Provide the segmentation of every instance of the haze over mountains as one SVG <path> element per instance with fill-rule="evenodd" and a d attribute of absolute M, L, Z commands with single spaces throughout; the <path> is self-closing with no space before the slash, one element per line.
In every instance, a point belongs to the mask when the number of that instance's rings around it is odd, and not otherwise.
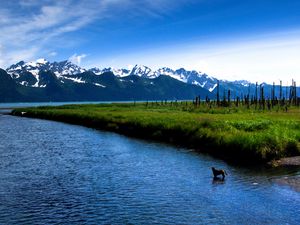
<path fill-rule="evenodd" d="M 201 72 L 186 70 L 182 68 L 175 70 L 165 67 L 155 70 L 143 65 L 136 65 L 131 69 L 99 68 L 85 69 L 67 60 L 60 62 L 49 62 L 44 59 L 39 59 L 33 62 L 27 62 L 21 61 L 12 65 L 5 70 L 0 71 L 0 79 L 2 86 L 0 93 L 0 102 L 19 101 L 106 101 L 129 100 L 139 100 L 192 99 L 200 95 L 203 100 L 206 97 L 215 98 L 218 79 Z M 234 96 L 246 95 L 254 91 L 255 85 L 245 80 L 239 81 L 220 81 L 220 93 L 230 90 Z M 267 87 L 269 85 L 263 84 Z"/>

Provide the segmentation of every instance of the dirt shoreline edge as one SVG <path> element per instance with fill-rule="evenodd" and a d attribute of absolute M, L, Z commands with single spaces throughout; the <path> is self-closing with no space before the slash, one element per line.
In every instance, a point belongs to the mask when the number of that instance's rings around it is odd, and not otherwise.
<path fill-rule="evenodd" d="M 300 167 L 300 156 L 295 156 L 291 157 L 286 157 L 276 160 L 272 160 L 271 162 L 267 163 L 273 167 Z"/>

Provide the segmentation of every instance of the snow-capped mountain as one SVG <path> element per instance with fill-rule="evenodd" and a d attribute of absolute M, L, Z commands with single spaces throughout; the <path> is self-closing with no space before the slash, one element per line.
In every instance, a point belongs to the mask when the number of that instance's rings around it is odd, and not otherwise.
<path fill-rule="evenodd" d="M 29 62 L 25 63 L 24 61 L 17 62 L 19 63 L 13 65 L 6 69 L 7 73 L 11 75 L 11 77 L 21 84 L 26 86 L 39 87 L 39 72 L 45 70 L 49 67 L 50 63 L 44 59 L 39 59 L 34 62 Z"/>
<path fill-rule="evenodd" d="M 249 87 L 247 86 L 251 85 L 251 82 L 250 82 L 246 80 L 239 80 L 231 82 L 238 85 L 241 85 L 245 87 Z"/>
<path fill-rule="evenodd" d="M 219 93 L 221 98 L 226 97 L 229 90 L 233 97 L 252 96 L 256 90 L 256 84 L 250 82 L 245 80 L 235 81 L 219 80 L 204 73 L 194 70 L 187 70 L 183 68 L 175 70 L 165 67 L 155 70 L 142 65 L 137 65 L 130 69 L 104 68 L 105 69 L 93 68 L 88 70 L 80 67 L 69 61 L 55 62 L 51 63 L 44 59 L 40 59 L 30 62 L 21 61 L 11 66 L 5 70 L 0 70 L 0 95 L 2 93 L 2 100 L 0 96 L 0 101 L 45 101 L 88 100 L 105 100 L 160 99 L 192 99 L 196 96 L 215 98 L 217 90 L 217 85 L 219 82 Z M 263 83 L 267 98 L 270 91 L 273 86 L 269 84 Z M 5 90 L 9 90 L 10 94 L 6 94 Z M 279 91 L 279 85 L 275 91 Z"/>
<path fill-rule="evenodd" d="M 38 59 L 38 60 L 25 63 L 24 61 L 21 61 L 17 63 L 12 65 L 8 68 L 6 70 L 7 72 L 15 77 L 17 77 L 21 74 L 25 72 L 28 72 L 34 74 L 32 75 L 37 75 L 41 71 L 50 71 L 54 72 L 57 76 L 66 75 L 71 75 L 79 73 L 86 71 L 85 70 L 74 64 L 69 61 L 55 62 L 51 63 L 44 59 Z"/>
<path fill-rule="evenodd" d="M 90 71 L 97 75 L 100 75 L 107 72 L 112 72 L 115 76 L 120 77 L 124 77 L 130 75 L 130 72 L 132 71 L 125 69 L 118 69 L 110 67 L 108 68 L 100 69 L 95 67 L 88 70 Z"/>
<path fill-rule="evenodd" d="M 40 74 L 41 72 L 50 71 L 52 72 L 59 78 L 65 75 L 74 75 L 80 73 L 87 71 L 86 70 L 76 65 L 69 61 L 55 62 L 51 63 L 44 59 L 38 59 L 38 60 L 25 63 L 24 61 L 21 61 L 8 67 L 6 70 L 8 74 L 19 83 L 26 86 L 37 87 L 45 87 L 44 82 L 40 82 L 41 79 Z"/>
<path fill-rule="evenodd" d="M 184 83 L 196 85 L 207 89 L 213 91 L 217 83 L 217 79 L 207 75 L 207 74 L 195 71 L 196 70 L 189 71 L 182 68 L 175 70 L 165 67 L 161 68 L 157 70 L 153 70 L 147 66 L 139 65 L 135 65 L 131 70 L 123 69 L 107 68 L 103 69 L 95 68 L 89 70 L 93 72 L 98 75 L 99 75 L 105 72 L 110 72 L 114 73 L 118 77 L 123 77 L 133 75 L 145 78 L 152 79 L 156 78 L 162 75 L 169 76 Z"/>
<path fill-rule="evenodd" d="M 53 72 L 59 77 L 59 76 L 68 75 L 74 75 L 76 74 L 85 72 L 86 70 L 67 60 L 60 62 L 54 62 L 50 64 L 49 70 Z"/>
<path fill-rule="evenodd" d="M 110 67 L 108 68 L 101 69 L 94 67 L 96 68 L 89 69 L 89 71 L 91 71 L 97 75 L 100 75 L 106 72 L 112 72 L 115 76 L 119 77 L 123 77 L 131 75 L 135 75 L 141 77 L 150 79 L 155 78 L 159 76 L 159 74 L 157 74 L 157 71 L 153 71 L 148 67 L 141 65 L 136 65 L 131 69 L 118 69 Z"/>
<path fill-rule="evenodd" d="M 158 72 L 157 71 L 153 71 L 153 70 L 146 66 L 140 65 L 135 65 L 132 69 L 130 73 L 130 75 L 135 75 L 140 77 L 152 79 L 157 77 L 160 75 L 156 73 Z"/>
<path fill-rule="evenodd" d="M 216 86 L 217 80 L 214 78 L 209 76 L 204 73 L 198 72 L 194 70 L 190 71 L 181 68 L 177 70 L 173 70 L 169 68 L 165 67 L 161 68 L 157 70 L 153 70 L 146 66 L 140 65 L 136 65 L 131 69 L 119 69 L 110 67 L 102 69 L 98 68 L 92 68 L 87 70 L 76 65 L 69 61 L 55 62 L 51 63 L 44 59 L 38 59 L 38 60 L 26 63 L 22 61 L 9 67 L 6 70 L 11 76 L 14 79 L 19 83 L 26 86 L 37 87 L 45 87 L 45 82 L 40 82 L 40 71 L 50 71 L 54 73 L 58 79 L 62 82 L 67 79 L 67 80 L 75 82 L 84 83 L 84 80 L 73 79 L 70 75 L 74 75 L 88 71 L 92 72 L 96 75 L 100 75 L 107 72 L 112 72 L 116 77 L 137 76 L 144 78 L 153 79 L 158 77 L 162 75 L 168 76 L 185 83 L 191 84 L 205 88 L 208 90 L 213 91 Z"/>
<path fill-rule="evenodd" d="M 162 75 L 166 75 L 183 82 L 186 83 L 196 85 L 207 89 L 211 91 L 213 91 L 218 79 L 211 77 L 204 73 L 193 70 L 191 71 L 183 69 L 185 68 L 176 69 L 178 70 L 173 70 L 165 67 L 157 70 L 157 74 Z"/>
<path fill-rule="evenodd" d="M 130 69 L 120 69 L 111 67 L 102 69 L 98 68 L 84 69 L 69 61 L 55 62 L 51 63 L 44 59 L 39 59 L 35 61 L 29 62 L 20 61 L 6 69 L 7 73 L 18 83 L 25 86 L 36 87 L 46 87 L 48 83 L 45 74 L 41 77 L 41 72 L 51 71 L 61 83 L 69 82 L 80 83 L 89 83 L 90 79 L 86 80 L 82 77 L 80 78 L 76 75 L 86 72 L 90 72 L 90 76 L 100 76 L 105 73 L 109 72 L 113 73 L 116 77 L 120 78 L 128 76 L 136 76 L 149 79 L 154 79 L 160 76 L 168 76 L 184 83 L 198 86 L 206 89 L 213 93 L 216 89 L 217 85 L 217 79 L 199 71 L 193 70 L 187 70 L 183 68 L 175 70 L 165 67 L 155 70 L 143 65 L 136 65 Z M 231 82 L 227 81 L 220 81 L 224 87 L 231 89 L 235 89 L 239 87 L 245 88 L 243 87 L 249 86 L 250 82 L 244 80 Z"/>

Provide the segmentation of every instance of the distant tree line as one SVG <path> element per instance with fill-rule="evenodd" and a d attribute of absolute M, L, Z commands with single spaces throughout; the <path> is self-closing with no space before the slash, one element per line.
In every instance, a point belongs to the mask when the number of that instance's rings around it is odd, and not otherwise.
<path fill-rule="evenodd" d="M 217 91 L 216 95 L 216 99 L 212 100 L 206 96 L 204 100 L 198 95 L 193 101 L 194 106 L 200 106 L 200 104 L 203 100 L 209 106 L 227 107 L 234 106 L 238 107 L 239 106 L 245 106 L 249 109 L 252 105 L 257 109 L 271 109 L 276 106 L 284 107 L 287 111 L 287 107 L 292 106 L 298 106 L 299 108 L 300 103 L 300 99 L 297 95 L 297 89 L 296 82 L 292 79 L 292 85 L 288 87 L 289 86 L 283 87 L 282 85 L 282 81 L 280 81 L 278 97 L 275 93 L 276 87 L 274 82 L 270 89 L 270 93 L 266 96 L 266 89 L 264 84 L 259 85 L 256 81 L 255 87 L 251 94 L 250 83 L 248 89 L 248 93 L 243 95 L 243 93 L 239 96 L 232 96 L 232 92 L 229 88 L 228 90 L 224 89 L 221 96 L 220 89 L 220 84 L 218 80 L 216 89 Z M 283 94 L 285 87 L 285 95 Z"/>
<path fill-rule="evenodd" d="M 146 107 L 157 107 L 161 106 L 182 107 L 186 110 L 192 110 L 192 108 L 200 108 L 200 106 L 206 106 L 206 108 L 210 109 L 218 107 L 229 107 L 242 107 L 250 109 L 265 110 L 271 110 L 276 107 L 281 109 L 287 111 L 290 106 L 300 106 L 300 99 L 297 95 L 297 88 L 296 83 L 293 79 L 291 86 L 282 86 L 282 81 L 280 81 L 280 85 L 276 86 L 274 81 L 272 85 L 258 84 L 258 82 L 254 85 L 249 84 L 247 87 L 247 93 L 243 92 L 238 95 L 231 90 L 230 89 L 226 89 L 221 86 L 219 81 L 217 81 L 216 92 L 216 98 L 211 99 L 207 96 L 202 99 L 200 95 L 195 97 L 192 101 L 172 100 L 148 101 L 144 102 Z"/>

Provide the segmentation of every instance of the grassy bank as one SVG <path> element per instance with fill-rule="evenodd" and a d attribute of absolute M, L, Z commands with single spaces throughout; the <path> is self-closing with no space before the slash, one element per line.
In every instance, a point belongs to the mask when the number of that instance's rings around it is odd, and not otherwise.
<path fill-rule="evenodd" d="M 205 105 L 196 107 L 191 103 L 167 103 L 116 104 L 86 105 L 72 105 L 53 107 L 44 107 L 17 109 L 12 112 L 16 115 L 22 115 L 22 112 L 27 112 L 22 116 L 41 118 L 82 125 L 99 129 L 103 129 L 141 138 L 150 139 L 176 144 L 191 148 L 227 159 L 235 162 L 252 164 L 261 163 L 274 159 L 289 156 L 300 155 L 300 112 L 299 108 L 291 108 L 287 111 L 279 109 L 275 109 L 271 111 L 263 111 L 238 107 L 233 107 L 221 108 L 223 107 L 212 108 Z"/>

